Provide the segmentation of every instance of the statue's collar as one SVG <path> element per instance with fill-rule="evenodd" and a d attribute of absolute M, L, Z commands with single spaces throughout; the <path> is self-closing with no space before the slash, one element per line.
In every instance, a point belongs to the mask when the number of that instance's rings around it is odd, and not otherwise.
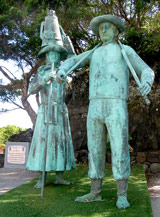
<path fill-rule="evenodd" d="M 110 40 L 111 41 L 103 42 L 102 46 L 105 46 L 112 43 L 114 44 L 118 43 L 116 41 Z"/>

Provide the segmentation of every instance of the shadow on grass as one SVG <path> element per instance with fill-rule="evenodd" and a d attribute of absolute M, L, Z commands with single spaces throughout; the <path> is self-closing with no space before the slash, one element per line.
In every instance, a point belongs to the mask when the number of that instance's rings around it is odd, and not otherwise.
<path fill-rule="evenodd" d="M 97 217 L 152 217 L 152 214 L 148 190 L 144 173 L 142 166 L 136 166 L 132 167 L 132 171 L 129 182 L 128 195 L 128 199 L 131 205 L 131 207 L 125 210 L 119 210 L 115 207 L 116 201 L 116 182 L 112 176 L 111 167 L 107 165 L 106 173 L 106 177 L 103 182 L 103 191 L 102 195 L 104 199 L 104 202 L 78 203 L 74 202 L 74 199 L 78 196 L 84 195 L 89 192 L 90 188 L 90 181 L 87 174 L 88 172 L 88 167 L 84 165 L 78 165 L 76 170 L 69 171 L 65 173 L 65 178 L 74 181 L 76 185 L 64 186 L 54 186 L 53 184 L 55 177 L 55 173 L 49 173 L 47 177 L 47 186 L 45 187 L 44 198 L 45 199 L 41 199 L 40 190 L 34 189 L 33 187 L 37 180 L 36 179 L 21 186 L 5 194 L 0 196 L 0 217 L 61 217 L 65 216 L 78 217 L 89 217 L 87 216 Z"/>

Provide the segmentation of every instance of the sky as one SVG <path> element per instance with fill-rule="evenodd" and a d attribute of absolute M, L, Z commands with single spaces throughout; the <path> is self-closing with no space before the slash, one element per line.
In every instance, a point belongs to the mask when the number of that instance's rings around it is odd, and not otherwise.
<path fill-rule="evenodd" d="M 32 123 L 29 116 L 26 111 L 25 111 L 21 109 L 17 109 L 17 110 L 1 113 L 0 114 L 0 127 L 4 127 L 8 125 L 13 125 L 17 126 L 21 128 L 32 128 Z M 37 108 L 34 97 L 35 96 L 31 97 L 30 98 L 31 105 L 33 105 L 35 111 L 37 112 Z M 6 103 L 0 103 L 0 108 L 10 108 L 11 106 L 10 104 Z"/>
<path fill-rule="evenodd" d="M 17 126 L 21 128 L 32 128 L 32 123 L 29 116 L 26 111 L 21 109 L 17 109 L 17 110 L 10 111 L 8 112 L 0 113 L 0 127 L 4 127 L 8 125 L 13 125 Z M 8 68 L 8 69 L 12 71 L 12 74 L 14 71 L 14 75 L 19 76 L 19 74 L 18 70 L 11 61 L 9 61 L 5 62 L 0 60 L 0 66 L 4 66 Z M 31 105 L 35 111 L 36 112 L 37 112 L 38 106 L 37 106 L 35 97 L 34 95 L 29 97 L 29 101 L 31 104 Z M 16 107 L 9 103 L 1 103 L 0 101 L 0 109 L 4 108 L 11 109 L 14 107 Z M 7 84 L 7 82 L 8 82 L 6 78 L 2 76 L 1 71 L 0 73 L 0 81 L 3 81 L 3 84 Z"/>

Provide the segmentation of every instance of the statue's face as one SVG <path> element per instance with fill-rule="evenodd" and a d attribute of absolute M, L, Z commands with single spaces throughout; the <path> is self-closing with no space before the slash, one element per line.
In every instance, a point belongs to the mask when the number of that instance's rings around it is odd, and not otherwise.
<path fill-rule="evenodd" d="M 48 59 L 47 57 L 48 61 L 48 62 L 53 63 L 53 62 L 56 63 L 60 62 L 60 53 L 59 52 L 51 51 L 50 52 L 49 51 L 47 55 Z"/>
<path fill-rule="evenodd" d="M 101 40 L 103 43 L 115 40 L 115 39 L 118 35 L 119 32 L 116 26 L 108 22 L 103 22 L 105 23 L 101 23 L 99 26 L 99 33 Z"/>

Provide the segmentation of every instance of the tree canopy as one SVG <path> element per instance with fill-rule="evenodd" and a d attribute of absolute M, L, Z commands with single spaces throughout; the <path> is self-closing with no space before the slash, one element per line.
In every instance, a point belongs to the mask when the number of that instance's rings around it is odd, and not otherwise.
<path fill-rule="evenodd" d="M 8 84 L 0 83 L 0 100 L 10 102 L 21 108 L 26 110 L 34 125 L 36 118 L 36 114 L 32 108 L 28 100 L 28 88 L 32 75 L 36 73 L 38 67 L 42 64 L 42 60 L 37 59 L 37 55 L 41 47 L 41 41 L 39 34 L 40 24 L 44 19 L 49 8 L 55 10 L 59 20 L 60 25 L 64 28 L 66 34 L 70 36 L 72 42 L 77 54 L 91 48 L 98 43 L 98 37 L 94 36 L 89 26 L 91 19 L 96 16 L 104 14 L 111 14 L 119 16 L 126 22 L 127 26 L 125 33 L 121 36 L 121 40 L 125 43 L 133 47 L 148 64 L 153 67 L 156 72 L 156 81 L 159 81 L 160 65 L 159 58 L 160 52 L 159 48 L 160 40 L 159 36 L 160 22 L 160 1 L 152 0 L 71 0 L 24 0 L 26 1 L 19 0 L 15 1 L 11 0 L 0 0 L 0 59 L 5 61 L 12 60 L 18 66 L 19 70 L 20 78 L 15 77 L 14 71 L 9 71 L 5 68 L 0 66 L 0 73 L 8 79 Z M 21 102 L 20 104 L 16 103 L 16 98 L 20 96 Z"/>
<path fill-rule="evenodd" d="M 17 134 L 18 134 L 23 131 L 26 130 L 12 125 L 9 125 L 5 127 L 1 127 L 0 130 L 0 147 L 4 145 L 12 135 Z"/>

